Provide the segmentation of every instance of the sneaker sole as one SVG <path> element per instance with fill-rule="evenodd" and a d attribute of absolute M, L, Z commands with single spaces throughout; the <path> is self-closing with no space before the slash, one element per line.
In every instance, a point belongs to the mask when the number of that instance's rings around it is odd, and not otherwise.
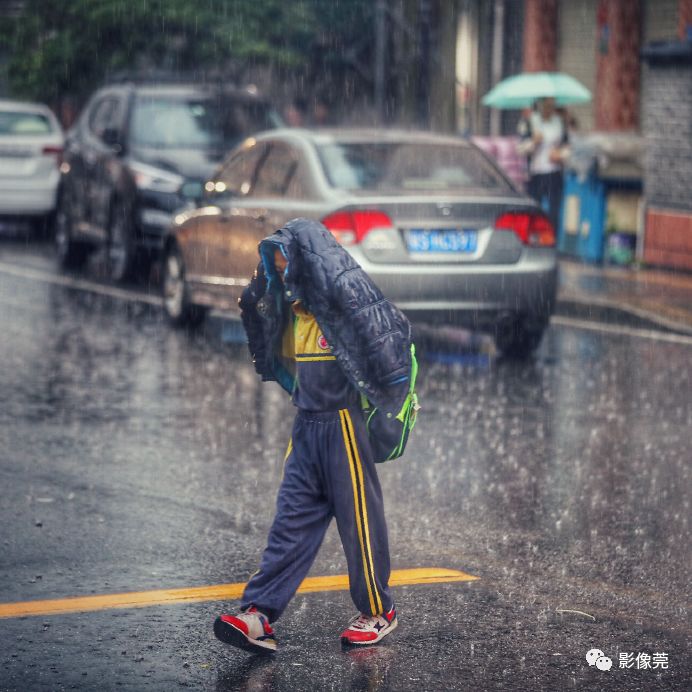
<path fill-rule="evenodd" d="M 387 628 L 381 631 L 376 639 L 368 641 L 352 641 L 344 637 L 341 638 L 342 646 L 353 647 L 371 646 L 380 642 L 385 637 L 398 627 L 398 619 L 395 619 Z"/>
<path fill-rule="evenodd" d="M 262 641 L 251 639 L 239 629 L 217 617 L 214 623 L 214 635 L 221 641 L 225 643 L 250 652 L 262 655 L 270 655 L 276 652 L 276 645 L 275 641 Z"/>

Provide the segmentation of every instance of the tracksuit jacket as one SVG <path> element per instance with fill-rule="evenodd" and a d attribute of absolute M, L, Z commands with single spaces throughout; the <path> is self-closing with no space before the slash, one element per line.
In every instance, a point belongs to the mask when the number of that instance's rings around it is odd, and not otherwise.
<path fill-rule="evenodd" d="M 279 617 L 310 569 L 331 519 L 335 517 L 347 560 L 351 595 L 359 612 L 375 615 L 388 611 L 393 605 L 388 583 L 390 569 L 387 533 L 380 486 L 360 404 L 361 395 L 386 412 L 398 413 L 408 392 L 411 328 L 405 316 L 385 299 L 369 277 L 320 223 L 297 218 L 260 243 L 261 264 L 240 300 L 241 314 L 256 370 L 264 380 L 276 380 L 290 393 L 298 411 L 285 459 L 284 476 L 278 494 L 276 513 L 258 571 L 252 576 L 244 592 L 240 607 L 254 605 L 273 621 Z M 273 257 L 278 247 L 288 261 L 283 277 L 277 275 Z"/>

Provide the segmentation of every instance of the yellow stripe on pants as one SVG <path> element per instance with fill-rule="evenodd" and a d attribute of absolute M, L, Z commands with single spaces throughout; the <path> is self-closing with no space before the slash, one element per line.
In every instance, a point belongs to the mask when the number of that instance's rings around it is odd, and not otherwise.
<path fill-rule="evenodd" d="M 361 487 L 362 505 L 364 521 L 366 547 L 369 560 L 370 570 L 376 603 L 377 611 L 373 615 L 379 614 L 383 612 L 382 602 L 377 589 L 374 568 L 374 562 L 370 542 L 368 518 L 365 491 L 365 478 L 364 476 L 353 424 L 348 410 L 344 410 L 347 423 L 347 428 L 351 434 L 351 438 L 353 443 L 353 448 L 355 452 L 355 458 L 361 481 Z"/>
<path fill-rule="evenodd" d="M 347 410 L 340 410 L 339 413 L 341 421 L 343 437 L 347 455 L 352 483 L 354 499 L 354 508 L 355 514 L 364 572 L 364 577 L 367 589 L 372 615 L 379 614 L 375 598 L 379 601 L 377 594 L 373 595 L 374 578 L 371 583 L 369 565 L 371 564 L 368 559 L 370 557 L 369 540 L 367 533 L 368 529 L 366 521 L 359 508 L 359 501 L 358 484 L 356 472 L 356 463 L 351 448 L 351 438 L 347 422 Z M 360 474 L 362 479 L 362 469 Z"/>
<path fill-rule="evenodd" d="M 293 450 L 292 437 L 290 437 L 288 445 L 285 454 L 283 462 L 282 471 L 282 480 L 285 475 L 285 471 L 287 462 Z"/>
<path fill-rule="evenodd" d="M 284 460 L 284 464 L 285 464 L 293 449 L 292 436 L 289 440 L 287 448 L 285 453 Z"/>

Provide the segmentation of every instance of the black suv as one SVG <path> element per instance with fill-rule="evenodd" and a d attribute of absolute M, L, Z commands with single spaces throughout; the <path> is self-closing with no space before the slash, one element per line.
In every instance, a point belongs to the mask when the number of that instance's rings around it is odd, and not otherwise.
<path fill-rule="evenodd" d="M 139 258 L 156 258 L 174 212 L 191 204 L 201 195 L 204 183 L 230 148 L 248 134 L 281 125 L 281 119 L 274 109 L 251 88 L 241 89 L 221 85 L 149 84 L 128 82 L 104 87 L 95 93 L 66 137 L 59 198 L 55 224 L 55 237 L 58 255 L 63 266 L 74 268 L 82 264 L 91 250 L 103 247 L 108 276 L 116 282 L 131 277 L 140 263 Z"/>

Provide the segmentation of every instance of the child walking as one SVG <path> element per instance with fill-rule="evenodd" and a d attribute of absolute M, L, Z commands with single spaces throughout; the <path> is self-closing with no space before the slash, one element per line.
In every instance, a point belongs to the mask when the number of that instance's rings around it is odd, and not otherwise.
<path fill-rule="evenodd" d="M 410 325 L 401 312 L 387 301 L 361 268 L 320 223 L 297 218 L 259 244 L 261 263 L 240 301 L 242 317 L 255 367 L 264 380 L 276 380 L 290 393 L 297 410 L 288 449 L 273 522 L 259 567 L 246 586 L 237 615 L 221 614 L 214 623 L 214 632 L 221 641 L 259 654 L 276 651 L 276 639 L 272 625 L 280 617 L 312 565 L 331 519 L 335 518 L 347 561 L 351 597 L 359 613 L 340 634 L 343 645 L 368 646 L 380 641 L 397 627 L 397 616 L 389 586 L 390 559 L 381 488 L 376 471 L 375 456 L 363 412 L 364 401 L 384 420 L 395 420 L 406 405 L 412 366 Z"/>

